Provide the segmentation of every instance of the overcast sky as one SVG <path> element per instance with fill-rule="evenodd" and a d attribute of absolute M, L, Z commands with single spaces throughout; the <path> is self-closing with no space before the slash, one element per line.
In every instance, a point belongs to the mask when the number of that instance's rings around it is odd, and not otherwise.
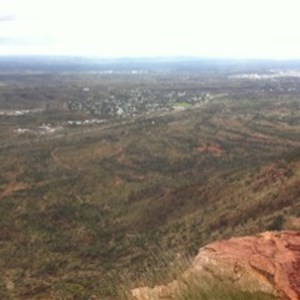
<path fill-rule="evenodd" d="M 200 0 L 196 1 L 182 0 L 138 0 L 134 1 L 94 0 L 0 0 L 0 54 L 51 54 L 88 55 L 110 57 L 141 56 L 191 56 L 214 57 L 253 58 L 277 58 L 281 59 L 300 58 L 300 1 L 255 0 L 217 1 Z"/>

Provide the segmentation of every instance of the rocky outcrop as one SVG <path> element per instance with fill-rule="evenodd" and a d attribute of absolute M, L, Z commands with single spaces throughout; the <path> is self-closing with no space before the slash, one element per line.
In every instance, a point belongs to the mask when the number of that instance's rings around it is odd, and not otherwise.
<path fill-rule="evenodd" d="M 138 300 L 175 299 L 182 286 L 187 285 L 196 279 L 200 281 L 204 279 L 225 282 L 232 284 L 237 288 L 244 291 L 272 293 L 280 299 L 300 300 L 300 232 L 288 231 L 277 232 L 267 232 L 254 236 L 249 236 L 214 242 L 200 249 L 198 254 L 192 263 L 189 269 L 182 274 L 177 280 L 167 285 L 163 285 L 152 288 L 139 288 L 132 290 L 133 299 Z"/>

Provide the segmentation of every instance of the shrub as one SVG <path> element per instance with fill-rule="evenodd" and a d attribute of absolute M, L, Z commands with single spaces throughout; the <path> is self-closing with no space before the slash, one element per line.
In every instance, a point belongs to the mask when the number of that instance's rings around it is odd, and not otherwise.
<path fill-rule="evenodd" d="M 283 226 L 285 220 L 283 216 L 282 215 L 278 215 L 273 221 L 267 228 L 269 230 L 273 231 L 277 230 L 281 230 Z"/>

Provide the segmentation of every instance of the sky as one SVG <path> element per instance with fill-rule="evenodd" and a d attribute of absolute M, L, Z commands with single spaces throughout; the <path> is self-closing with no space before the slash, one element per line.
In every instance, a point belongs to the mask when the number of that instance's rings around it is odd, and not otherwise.
<path fill-rule="evenodd" d="M 108 57 L 137 57 L 182 56 L 244 58 L 300 59 L 300 0 L 293 0 L 209 0 L 122 0 L 0 0 L 0 55 L 25 55 L 30 54 L 53 55 L 73 55 Z"/>

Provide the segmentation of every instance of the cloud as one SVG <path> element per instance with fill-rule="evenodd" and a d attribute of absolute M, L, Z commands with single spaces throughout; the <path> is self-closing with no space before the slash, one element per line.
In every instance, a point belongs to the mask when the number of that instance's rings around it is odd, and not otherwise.
<path fill-rule="evenodd" d="M 20 46 L 24 45 L 39 46 L 44 46 L 48 45 L 52 42 L 51 38 L 43 36 L 37 36 L 29 38 L 21 37 L 1 37 L 0 35 L 0 46 Z"/>
<path fill-rule="evenodd" d="M 0 13 L 0 22 L 6 22 L 13 21 L 15 20 L 15 16 L 12 14 L 4 14 Z"/>
<path fill-rule="evenodd" d="M 80 54 L 87 55 L 112 56 L 157 56 L 178 55 L 238 57 L 300 58 L 300 40 L 296 38 L 299 34 L 300 21 L 298 14 L 300 7 L 300 0 L 294 0 L 160 0 L 8 0 L 0 0 L 0 53 L 23 53 L 23 51 L 38 53 Z"/>

